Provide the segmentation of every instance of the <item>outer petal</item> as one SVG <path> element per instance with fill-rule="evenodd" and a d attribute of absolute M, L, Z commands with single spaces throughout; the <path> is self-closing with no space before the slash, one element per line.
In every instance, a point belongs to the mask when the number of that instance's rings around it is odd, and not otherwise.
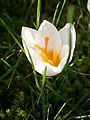
<path fill-rule="evenodd" d="M 59 52 L 60 52 L 61 44 L 61 40 L 60 35 L 58 31 L 54 25 L 49 22 L 45 20 L 44 20 L 40 26 L 38 32 L 37 37 L 37 41 L 41 41 L 40 42 L 41 47 L 44 47 L 45 43 L 45 36 L 48 36 L 49 37 L 48 48 L 49 50 L 53 50 L 55 46 L 56 46 L 56 47 L 58 51 Z"/>
<path fill-rule="evenodd" d="M 37 32 L 36 30 L 26 27 L 22 27 L 21 36 L 22 34 L 22 39 L 25 40 L 25 41 L 28 45 L 29 46 L 33 48 L 34 48 L 36 43 L 35 39 Z"/>
<path fill-rule="evenodd" d="M 63 45 L 63 46 L 61 50 L 60 55 L 61 61 L 65 56 L 67 53 L 69 56 L 69 46 L 67 45 Z"/>
<path fill-rule="evenodd" d="M 90 13 L 90 0 L 88 0 L 87 4 L 87 8 Z"/>
<path fill-rule="evenodd" d="M 21 31 L 23 45 L 24 47 L 25 52 L 27 57 L 30 63 L 29 53 L 28 55 L 27 47 L 31 55 L 34 65 L 35 66 L 38 64 L 42 63 L 41 62 L 40 56 L 36 50 L 35 46 L 36 42 L 35 40 L 35 36 L 37 32 L 37 31 L 34 30 L 26 27 L 22 27 L 22 33 Z"/>
<path fill-rule="evenodd" d="M 61 50 L 64 45 L 68 45 L 69 47 L 69 31 L 71 25 L 71 54 L 69 62 L 70 61 L 71 61 L 73 56 L 74 48 L 75 50 L 76 37 L 76 33 L 75 29 L 73 25 L 69 23 L 68 23 L 59 31 L 61 39 Z"/>
<path fill-rule="evenodd" d="M 45 73 L 44 72 L 45 66 L 47 66 L 46 76 L 54 76 L 60 73 L 63 69 L 65 65 L 67 60 L 68 55 L 67 53 L 61 61 L 58 67 L 53 66 L 47 63 L 41 62 L 43 63 L 38 64 L 36 67 L 36 71 L 41 74 Z"/>

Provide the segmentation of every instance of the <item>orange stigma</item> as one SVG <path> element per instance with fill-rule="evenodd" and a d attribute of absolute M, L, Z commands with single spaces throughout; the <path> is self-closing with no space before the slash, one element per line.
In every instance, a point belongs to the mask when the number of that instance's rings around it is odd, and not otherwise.
<path fill-rule="evenodd" d="M 60 61 L 60 55 L 58 54 L 56 46 L 54 47 L 54 51 L 50 50 L 51 51 L 47 51 L 47 49 L 49 39 L 47 35 L 45 38 L 45 48 L 41 48 L 38 44 L 36 44 L 36 48 L 41 51 L 40 54 L 43 62 L 46 62 L 52 65 L 57 67 L 59 65 Z"/>

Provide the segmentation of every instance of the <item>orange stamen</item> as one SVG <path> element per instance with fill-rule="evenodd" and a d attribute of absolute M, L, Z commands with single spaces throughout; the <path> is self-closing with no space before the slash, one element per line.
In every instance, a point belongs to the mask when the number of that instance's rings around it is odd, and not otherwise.
<path fill-rule="evenodd" d="M 45 51 L 47 51 L 48 40 L 49 40 L 48 36 L 46 36 L 45 39 Z"/>
<path fill-rule="evenodd" d="M 39 50 L 41 50 L 41 53 L 40 54 L 43 62 L 46 62 L 52 65 L 57 67 L 59 65 L 60 61 L 60 55 L 58 54 L 56 46 L 54 47 L 54 51 L 52 51 L 52 50 L 47 52 L 47 47 L 49 38 L 48 37 L 47 35 L 45 38 L 45 48 L 41 48 L 38 44 L 36 44 L 36 48 Z"/>

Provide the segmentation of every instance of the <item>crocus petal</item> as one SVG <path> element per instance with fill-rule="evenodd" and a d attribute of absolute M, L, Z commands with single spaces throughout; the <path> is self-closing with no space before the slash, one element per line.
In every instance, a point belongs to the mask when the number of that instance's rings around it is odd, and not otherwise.
<path fill-rule="evenodd" d="M 88 0 L 87 4 L 87 8 L 90 13 L 90 0 Z"/>
<path fill-rule="evenodd" d="M 33 61 L 34 65 L 35 66 L 41 62 L 40 56 L 37 52 L 35 47 L 36 41 L 35 40 L 35 36 L 37 33 L 37 31 L 29 28 L 27 27 L 22 27 L 22 33 L 21 31 L 23 45 L 24 47 L 25 52 L 27 57 L 29 61 L 30 62 L 31 62 L 30 59 L 28 51 L 29 51 Z M 27 51 L 27 49 L 28 49 L 28 50 Z"/>
<path fill-rule="evenodd" d="M 35 39 L 37 32 L 36 30 L 26 27 L 22 27 L 21 35 L 23 40 L 25 40 L 25 41 L 28 45 L 29 46 L 33 48 L 34 48 L 36 43 Z"/>
<path fill-rule="evenodd" d="M 73 53 L 75 48 L 76 38 L 76 34 L 75 29 L 73 25 L 69 23 L 68 23 L 59 31 L 61 39 L 61 50 L 64 45 L 68 45 L 69 47 L 69 28 L 71 32 L 71 54 L 69 62 L 70 60 L 71 62 L 73 55 Z M 71 30 L 70 28 L 71 25 Z"/>
<path fill-rule="evenodd" d="M 63 46 L 60 53 L 60 58 L 63 59 L 67 53 L 69 56 L 69 46 L 67 45 L 63 45 Z"/>
<path fill-rule="evenodd" d="M 67 61 L 68 54 L 67 53 L 61 61 L 58 67 L 56 67 L 44 62 L 42 62 L 36 66 L 36 71 L 41 74 L 43 75 L 45 67 L 46 65 L 47 67 L 46 76 L 54 76 L 60 73 L 63 69 Z"/>
<path fill-rule="evenodd" d="M 55 45 L 56 47 L 58 52 L 60 52 L 61 44 L 61 40 L 60 35 L 58 31 L 54 25 L 49 22 L 45 20 L 44 20 L 40 26 L 38 32 L 37 37 L 37 41 L 41 40 L 40 41 L 41 48 L 42 47 L 44 47 L 45 43 L 45 38 L 47 35 L 49 39 L 48 46 L 49 51 L 50 50 L 54 50 Z"/>

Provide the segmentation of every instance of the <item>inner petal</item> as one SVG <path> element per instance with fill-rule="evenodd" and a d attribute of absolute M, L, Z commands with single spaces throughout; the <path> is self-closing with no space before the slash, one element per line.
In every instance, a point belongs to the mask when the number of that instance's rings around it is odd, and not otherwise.
<path fill-rule="evenodd" d="M 52 65 L 57 67 L 59 64 L 61 60 L 60 57 L 60 55 L 58 54 L 56 46 L 54 47 L 54 51 L 52 50 L 47 50 L 48 43 L 49 39 L 47 35 L 45 38 L 45 48 L 41 48 L 38 44 L 36 44 L 36 48 L 41 51 L 40 54 L 43 62 L 46 62 Z"/>

